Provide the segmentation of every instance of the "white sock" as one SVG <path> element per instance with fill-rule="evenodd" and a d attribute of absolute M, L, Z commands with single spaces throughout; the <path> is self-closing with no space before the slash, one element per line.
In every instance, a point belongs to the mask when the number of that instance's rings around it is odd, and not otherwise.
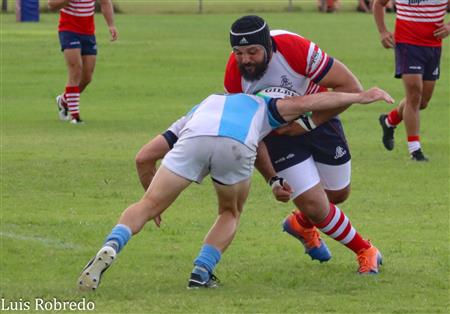
<path fill-rule="evenodd" d="M 419 141 L 408 141 L 408 149 L 410 154 L 415 151 L 422 148 L 421 147 L 421 146 Z"/>

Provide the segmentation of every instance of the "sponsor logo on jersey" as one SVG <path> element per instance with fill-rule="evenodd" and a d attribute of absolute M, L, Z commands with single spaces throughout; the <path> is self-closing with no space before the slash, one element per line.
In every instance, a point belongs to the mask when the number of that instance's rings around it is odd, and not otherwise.
<path fill-rule="evenodd" d="M 409 0 L 408 3 L 410 5 L 417 5 L 423 2 L 428 2 L 428 0 Z"/>
<path fill-rule="evenodd" d="M 317 61 L 320 55 L 320 51 L 316 51 L 312 54 L 311 59 L 311 64 L 315 64 Z"/>
<path fill-rule="evenodd" d="M 337 146 L 336 149 L 335 155 L 334 159 L 338 159 L 342 157 L 347 153 L 345 149 L 343 147 L 339 146 Z"/>
<path fill-rule="evenodd" d="M 282 75 L 281 78 L 281 87 L 287 88 L 289 89 L 293 89 L 293 83 L 290 81 L 289 80 L 287 76 L 286 75 Z"/>

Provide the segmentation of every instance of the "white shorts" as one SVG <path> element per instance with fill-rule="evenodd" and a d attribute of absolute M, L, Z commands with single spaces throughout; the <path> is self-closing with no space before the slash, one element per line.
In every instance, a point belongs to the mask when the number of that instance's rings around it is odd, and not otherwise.
<path fill-rule="evenodd" d="M 316 163 L 312 157 L 311 157 L 291 167 L 285 169 L 277 173 L 277 175 L 287 180 L 293 190 L 292 199 L 310 189 L 314 186 L 321 182 L 325 190 L 340 190 L 346 187 L 350 184 L 351 170 L 351 160 L 341 165 L 329 165 L 317 162 Z"/>
<path fill-rule="evenodd" d="M 189 138 L 181 138 L 177 141 L 172 150 L 168 152 L 161 163 L 167 168 L 178 175 L 195 182 L 201 183 L 204 177 L 209 174 L 213 180 L 221 184 L 228 185 L 232 185 L 250 178 L 252 174 L 256 157 L 256 153 L 243 144 L 233 139 L 225 137 L 203 136 Z"/>

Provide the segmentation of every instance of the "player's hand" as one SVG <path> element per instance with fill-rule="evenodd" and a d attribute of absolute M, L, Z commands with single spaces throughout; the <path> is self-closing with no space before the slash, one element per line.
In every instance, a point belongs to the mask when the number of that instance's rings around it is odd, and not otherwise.
<path fill-rule="evenodd" d="M 111 41 L 116 41 L 118 38 L 118 32 L 115 26 L 110 26 L 109 29 L 109 31 L 111 35 Z"/>
<path fill-rule="evenodd" d="M 393 33 L 387 31 L 380 33 L 380 40 L 383 46 L 383 47 L 387 49 L 392 48 L 395 46 L 395 42 Z"/>
<path fill-rule="evenodd" d="M 275 133 L 281 135 L 286 135 L 290 136 L 301 135 L 307 133 L 307 131 L 302 128 L 298 123 L 297 123 L 292 122 L 282 127 L 275 130 Z"/>
<path fill-rule="evenodd" d="M 156 226 L 156 227 L 160 228 L 160 227 L 162 220 L 161 216 L 159 215 L 157 216 L 153 219 L 153 220 Z"/>
<path fill-rule="evenodd" d="M 378 101 L 384 101 L 390 104 L 394 104 L 394 99 L 385 91 L 377 87 L 374 87 L 366 91 L 364 91 L 359 94 L 361 98 L 358 102 L 361 104 L 367 104 L 372 103 Z"/>
<path fill-rule="evenodd" d="M 270 183 L 272 190 L 272 192 L 277 200 L 281 202 L 287 202 L 290 200 L 292 192 L 293 192 L 291 187 L 290 186 L 287 181 L 282 178 L 276 176 L 271 179 L 269 183 Z"/>
<path fill-rule="evenodd" d="M 438 23 L 436 23 L 437 28 L 438 27 L 433 33 L 434 36 L 442 39 L 447 37 L 450 33 L 450 24 Z"/>

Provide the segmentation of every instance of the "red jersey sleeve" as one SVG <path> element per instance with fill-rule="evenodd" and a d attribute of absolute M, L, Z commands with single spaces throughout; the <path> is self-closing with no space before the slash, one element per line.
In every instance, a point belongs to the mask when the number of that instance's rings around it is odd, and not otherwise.
<path fill-rule="evenodd" d="M 328 73 L 333 63 L 333 58 L 330 57 L 314 43 L 296 34 L 286 32 L 277 34 L 275 30 L 274 39 L 278 50 L 284 57 L 292 69 L 301 75 L 303 75 L 309 78 L 316 83 L 320 82 L 323 77 Z"/>
<path fill-rule="evenodd" d="M 233 53 L 232 52 L 228 60 L 226 67 L 224 79 L 224 86 L 225 90 L 229 93 L 239 93 L 243 92 L 241 81 L 241 76 L 235 57 Z"/>

